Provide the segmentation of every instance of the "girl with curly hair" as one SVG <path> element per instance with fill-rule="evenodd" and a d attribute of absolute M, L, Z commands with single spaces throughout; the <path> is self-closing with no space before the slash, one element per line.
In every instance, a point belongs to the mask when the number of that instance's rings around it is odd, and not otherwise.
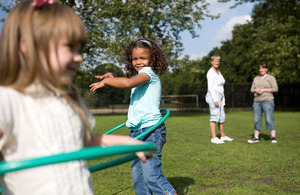
<path fill-rule="evenodd" d="M 161 84 L 159 76 L 162 73 L 167 70 L 168 66 L 167 60 L 163 52 L 157 44 L 152 39 L 141 39 L 131 42 L 125 49 L 124 56 L 127 74 L 128 78 L 122 77 L 114 77 L 112 73 L 108 73 L 95 77 L 102 80 L 101 81 L 90 85 L 92 92 L 107 85 L 118 88 L 131 88 L 131 97 L 126 126 L 131 129 L 130 136 L 135 137 L 149 129 L 161 119 L 160 107 L 161 95 Z M 141 139 L 144 141 L 154 143 L 158 146 L 158 150 L 153 158 L 144 163 L 138 160 L 134 160 L 131 164 L 132 170 L 132 175 L 135 193 L 139 195 L 143 194 L 166 194 L 171 195 L 176 194 L 175 190 L 161 171 L 162 167 L 161 159 L 163 146 L 166 141 L 166 129 L 165 124 L 162 124 L 146 136 Z"/>

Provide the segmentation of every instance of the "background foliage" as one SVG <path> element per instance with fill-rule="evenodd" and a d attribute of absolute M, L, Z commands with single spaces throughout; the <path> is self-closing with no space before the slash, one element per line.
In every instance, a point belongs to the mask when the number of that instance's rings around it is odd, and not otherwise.
<path fill-rule="evenodd" d="M 67 0 L 58 2 L 71 6 L 82 18 L 86 24 L 89 37 L 89 42 L 84 53 L 84 65 L 76 76 L 76 80 L 80 87 L 83 96 L 91 96 L 107 98 L 117 95 L 122 99 L 128 97 L 128 90 L 122 90 L 118 92 L 112 89 L 104 89 L 96 94 L 89 94 L 89 84 L 96 81 L 94 76 L 111 70 L 115 75 L 123 76 L 121 55 L 123 47 L 136 38 L 147 37 L 157 40 L 167 55 L 170 63 L 170 71 L 161 76 L 163 87 L 163 94 L 177 94 L 183 86 L 191 84 L 206 84 L 206 73 L 210 66 L 210 55 L 217 54 L 221 56 L 221 64 L 220 69 L 227 83 L 251 83 L 253 79 L 258 73 L 257 67 L 260 61 L 265 61 L 269 66 L 269 73 L 275 76 L 279 84 L 290 86 L 296 83 L 300 83 L 300 5 L 299 0 L 236 0 L 233 9 L 243 3 L 256 2 L 252 12 L 252 20 L 245 24 L 235 26 L 232 32 L 232 39 L 224 41 L 220 47 L 213 48 L 208 55 L 199 60 L 192 60 L 187 56 L 180 58 L 182 47 L 180 32 L 187 30 L 194 36 L 198 36 L 196 32 L 201 26 L 200 22 L 205 19 L 214 19 L 218 17 L 210 15 L 207 9 L 208 0 L 171 0 L 155 1 L 141 0 L 136 1 L 102 0 Z M 3 7 L 0 1 L 1 9 L 8 11 L 10 6 Z M 219 0 L 220 3 L 225 3 L 231 0 Z M 12 5 L 20 0 L 13 0 Z M 193 94 L 193 91 L 187 91 L 188 94 Z"/>

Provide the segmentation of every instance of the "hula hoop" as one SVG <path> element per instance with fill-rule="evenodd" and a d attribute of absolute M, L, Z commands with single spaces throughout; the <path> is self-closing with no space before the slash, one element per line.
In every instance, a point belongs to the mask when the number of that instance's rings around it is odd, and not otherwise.
<path fill-rule="evenodd" d="M 160 109 L 161 112 L 166 112 L 166 114 L 154 125 L 146 131 L 139 135 L 133 138 L 135 139 L 139 139 L 143 137 L 155 129 L 160 125 L 169 117 L 170 113 L 171 112 L 167 109 Z M 110 130 L 103 134 L 109 134 L 124 126 L 125 126 L 126 123 L 123 123 Z"/>
<path fill-rule="evenodd" d="M 132 154 L 124 157 L 123 157 L 110 161 L 100 164 L 90 167 L 89 168 L 90 171 L 92 172 L 107 168 L 117 165 L 121 164 L 124 160 L 125 162 L 130 161 L 136 159 L 134 158 L 133 158 Z M 133 138 L 135 139 L 139 139 L 151 132 L 160 125 L 167 119 L 170 114 L 170 111 L 167 109 L 162 109 L 159 111 L 164 112 L 166 112 L 166 114 L 153 126 L 146 131 L 139 135 Z M 124 126 L 125 126 L 126 123 L 125 122 L 121 124 L 110 130 L 103 134 L 109 134 Z"/>
<path fill-rule="evenodd" d="M 77 160 L 90 160 L 95 158 L 112 156 L 115 155 L 135 152 L 140 151 L 145 151 L 154 152 L 158 149 L 154 144 L 148 143 L 147 144 L 129 145 L 121 145 L 106 147 L 101 147 L 99 146 L 86 148 L 76 151 L 72 152 L 64 153 L 48 156 L 37 158 L 7 162 L 0 162 L 0 176 L 6 173 L 20 170 L 30 168 L 47 165 Z M 130 154 L 130 158 L 123 158 L 119 160 L 119 164 L 138 158 L 135 154 Z M 113 165 L 107 163 L 111 166 Z"/>
<path fill-rule="evenodd" d="M 37 158 L 16 161 L 6 162 L 0 162 L 0 175 L 10 172 L 31 168 L 41 166 L 60 163 L 65 162 L 77 160 L 90 160 L 96 158 L 105 157 L 122 154 L 128 153 L 132 153 L 132 154 L 110 161 L 89 167 L 88 170 L 92 172 L 100 170 L 117 165 L 136 159 L 138 157 L 132 152 L 143 151 L 151 153 L 156 152 L 157 148 L 154 144 L 150 143 L 145 144 L 133 145 L 122 145 L 106 147 L 100 147 L 100 146 L 85 148 L 77 151 L 59 154 Z M 139 139 L 143 137 L 152 131 L 160 125 L 167 119 L 171 112 L 167 109 L 163 109 L 159 110 L 166 113 L 156 124 L 138 136 L 133 139 Z M 121 124 L 105 133 L 103 134 L 109 134 L 124 126 L 125 126 L 125 122 Z M 2 188 L 0 188 L 0 195 L 2 192 Z"/>

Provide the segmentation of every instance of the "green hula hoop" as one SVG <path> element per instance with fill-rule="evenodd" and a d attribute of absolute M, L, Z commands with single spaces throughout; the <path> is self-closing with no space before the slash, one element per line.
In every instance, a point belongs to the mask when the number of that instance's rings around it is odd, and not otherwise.
<path fill-rule="evenodd" d="M 72 152 L 64 153 L 48 156 L 37 158 L 7 162 L 0 162 L 0 176 L 6 173 L 20 170 L 30 168 L 47 165 L 77 160 L 90 160 L 95 158 L 104 157 L 140 151 L 145 151 L 154 152 L 158 149 L 154 144 L 148 143 L 147 144 L 129 145 L 121 145 L 106 147 L 102 147 L 98 146 L 85 148 L 77 151 Z M 130 160 L 138 158 L 135 154 L 130 154 L 130 158 L 123 158 L 119 160 L 119 164 L 123 163 Z M 111 164 L 108 165 L 112 166 Z"/>
<path fill-rule="evenodd" d="M 146 135 L 151 132 L 164 122 L 169 116 L 170 115 L 170 111 L 167 109 L 160 109 L 161 112 L 166 112 L 164 116 L 165 117 L 163 117 L 154 125 L 146 131 L 139 135 L 133 138 L 136 139 L 140 139 L 144 137 Z M 124 126 L 125 126 L 126 123 L 125 122 L 121 124 L 108 131 L 105 133 L 103 134 L 109 134 Z"/>
<path fill-rule="evenodd" d="M 88 168 L 92 172 L 100 170 L 114 166 L 123 163 L 123 161 L 127 162 L 135 159 L 132 154 L 124 157 L 123 157 L 110 161 L 97 165 Z M 133 138 L 136 139 L 140 139 L 151 132 L 164 122 L 168 117 L 170 115 L 170 111 L 167 109 L 162 109 L 159 111 L 164 112 L 166 112 L 166 114 L 154 125 L 146 131 L 139 135 Z M 126 123 L 123 123 L 110 130 L 103 134 L 109 134 L 124 126 L 125 126 Z"/>

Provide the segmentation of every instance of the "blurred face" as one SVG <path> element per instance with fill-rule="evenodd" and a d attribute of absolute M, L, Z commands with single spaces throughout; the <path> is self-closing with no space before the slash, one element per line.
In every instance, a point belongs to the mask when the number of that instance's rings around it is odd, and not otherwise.
<path fill-rule="evenodd" d="M 261 75 L 262 76 L 266 75 L 266 74 L 268 70 L 267 68 L 264 68 L 260 66 L 259 69 L 259 71 Z"/>
<path fill-rule="evenodd" d="M 82 56 L 80 52 L 80 45 L 73 45 L 70 43 L 68 41 L 65 37 L 61 37 L 57 43 L 57 48 L 55 48 L 55 46 L 54 42 L 50 42 L 50 58 L 51 68 L 53 69 L 54 73 L 61 84 L 69 84 L 72 82 L 74 74 L 75 74 L 78 69 L 79 66 L 82 61 Z"/>
<path fill-rule="evenodd" d="M 142 48 L 134 48 L 132 51 L 132 63 L 134 67 L 134 69 L 138 72 L 143 68 L 149 66 L 150 62 L 150 51 L 148 49 Z"/>
<path fill-rule="evenodd" d="M 216 69 L 218 69 L 220 62 L 220 60 L 216 59 L 215 59 L 211 61 L 212 67 Z"/>

